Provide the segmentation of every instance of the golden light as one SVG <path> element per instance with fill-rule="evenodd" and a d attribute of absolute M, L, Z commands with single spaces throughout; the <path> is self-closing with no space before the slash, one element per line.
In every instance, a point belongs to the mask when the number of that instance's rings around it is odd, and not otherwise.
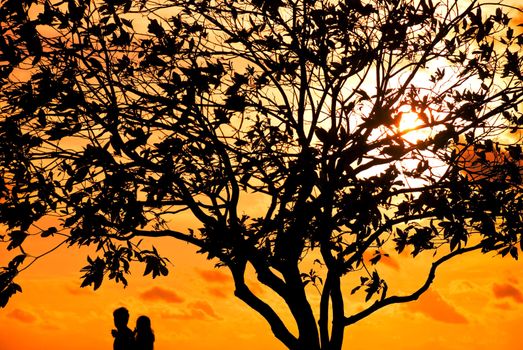
<path fill-rule="evenodd" d="M 404 177 L 403 180 L 408 187 L 420 187 L 427 184 L 427 179 L 436 180 L 445 174 L 448 165 L 441 159 L 430 151 L 419 149 L 402 159 L 400 163 L 401 171 Z M 433 114 L 432 111 L 426 110 L 418 113 L 410 105 L 402 105 L 398 110 L 396 120 L 396 131 L 405 142 L 415 146 L 420 142 L 429 139 L 440 131 L 443 126 L 434 126 L 429 121 L 439 118 L 437 114 Z M 418 167 L 421 158 L 425 159 L 429 166 L 422 177 L 412 177 L 409 173 Z"/>
<path fill-rule="evenodd" d="M 420 118 L 419 114 L 412 110 L 410 106 L 402 106 L 399 110 L 399 114 L 398 131 L 402 134 L 402 138 L 407 141 L 412 143 L 416 143 L 420 140 L 426 139 L 430 134 L 430 130 Z"/>
<path fill-rule="evenodd" d="M 423 125 L 423 124 L 419 118 L 419 115 L 414 112 L 410 111 L 401 114 L 401 119 L 399 125 L 399 127 L 400 131 L 404 131 Z"/>

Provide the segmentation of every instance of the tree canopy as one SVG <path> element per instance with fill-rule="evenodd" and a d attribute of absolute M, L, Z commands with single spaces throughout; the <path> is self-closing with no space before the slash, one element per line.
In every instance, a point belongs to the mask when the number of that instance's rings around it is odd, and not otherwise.
<path fill-rule="evenodd" d="M 132 261 L 139 261 L 153 278 L 168 274 L 168 261 L 157 248 L 146 246 L 141 238 L 169 237 L 189 243 L 232 273 L 236 296 L 266 319 L 276 337 L 289 349 L 341 349 L 345 328 L 388 305 L 416 300 L 430 285 L 440 264 L 471 251 L 492 252 L 517 258 L 523 246 L 523 215 L 521 133 L 523 122 L 523 35 L 507 13 L 521 14 L 522 10 L 508 6 L 451 0 L 239 0 L 3 0 L 0 11 L 0 219 L 3 229 L 0 239 L 13 258 L 0 272 L 0 306 L 21 289 L 15 276 L 50 251 L 38 252 L 26 246 L 41 241 L 72 246 L 94 246 L 96 253 L 82 270 L 83 286 L 99 287 L 105 277 L 125 284 Z M 426 277 L 410 295 L 391 290 L 380 272 L 382 258 L 394 250 L 417 257 L 427 251 L 435 257 Z M 284 322 L 277 309 L 249 288 L 244 272 L 251 266 L 261 284 L 275 292 L 287 306 L 298 331 Z M 351 315 L 346 311 L 348 294 L 366 300 L 366 308 Z M 195 227 L 180 227 L 181 216 L 192 216 Z M 313 293 L 321 295 L 318 305 L 311 302 Z M 245 204 L 256 199 L 256 208 Z"/>

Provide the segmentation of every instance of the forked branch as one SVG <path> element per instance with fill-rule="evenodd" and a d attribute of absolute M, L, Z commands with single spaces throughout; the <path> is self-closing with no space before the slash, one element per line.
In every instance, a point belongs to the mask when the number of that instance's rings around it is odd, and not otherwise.
<path fill-rule="evenodd" d="M 384 307 L 392 304 L 396 304 L 408 302 L 416 300 L 425 292 L 426 292 L 434 280 L 436 275 L 436 271 L 439 266 L 452 258 L 461 254 L 478 250 L 484 247 L 483 243 L 479 243 L 476 245 L 469 247 L 458 249 L 448 254 L 433 262 L 428 274 L 427 278 L 421 287 L 409 295 L 401 296 L 391 296 L 375 302 L 374 304 L 360 312 L 345 318 L 344 326 L 348 326 L 357 322 L 363 319 Z M 500 248 L 500 244 L 492 249 L 493 250 Z"/>

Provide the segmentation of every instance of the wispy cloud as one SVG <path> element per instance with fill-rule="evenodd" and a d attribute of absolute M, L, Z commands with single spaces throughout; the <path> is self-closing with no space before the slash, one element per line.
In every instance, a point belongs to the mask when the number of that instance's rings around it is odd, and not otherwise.
<path fill-rule="evenodd" d="M 230 276 L 225 273 L 218 270 L 198 270 L 198 274 L 206 281 L 208 282 L 219 283 L 225 283 L 231 281 L 232 279 Z"/>
<path fill-rule="evenodd" d="M 18 321 L 26 323 L 33 323 L 37 320 L 36 316 L 29 312 L 24 310 L 20 309 L 17 308 L 8 313 L 7 316 Z"/>
<path fill-rule="evenodd" d="M 208 288 L 208 293 L 216 297 L 225 299 L 229 297 L 229 295 L 222 289 L 224 288 L 216 288 L 212 287 L 214 288 Z"/>
<path fill-rule="evenodd" d="M 163 301 L 171 303 L 180 303 L 185 300 L 175 292 L 171 290 L 156 286 L 151 288 L 148 290 L 140 294 L 140 298 L 143 300 L 152 301 Z"/>
<path fill-rule="evenodd" d="M 495 307 L 502 310 L 509 310 L 513 309 L 513 306 L 510 304 L 506 302 L 502 302 L 504 303 L 498 303 L 494 304 L 494 308 Z"/>
<path fill-rule="evenodd" d="M 180 312 L 173 312 L 167 311 L 162 313 L 161 317 L 165 319 L 192 320 L 207 320 L 212 319 L 217 320 L 221 319 L 216 313 L 212 307 L 208 302 L 204 301 L 196 301 L 188 304 L 186 309 L 185 309 Z"/>
<path fill-rule="evenodd" d="M 513 285 L 508 283 L 503 283 L 505 284 L 494 284 L 493 287 L 493 292 L 495 297 L 498 298 L 512 298 L 515 302 L 519 303 L 523 303 L 523 293 Z"/>
<path fill-rule="evenodd" d="M 64 287 L 67 292 L 68 293 L 75 296 L 93 295 L 96 293 L 91 289 L 93 288 L 82 288 L 75 284 L 69 284 Z"/>
<path fill-rule="evenodd" d="M 443 299 L 439 293 L 433 290 L 429 289 L 417 301 L 409 303 L 405 305 L 408 310 L 420 313 L 435 320 L 447 323 L 460 324 L 468 323 L 468 320 L 460 313 L 453 306 Z"/>
<path fill-rule="evenodd" d="M 191 303 L 188 305 L 191 310 L 197 311 L 201 311 L 212 318 L 219 319 L 211 305 L 208 302 L 204 301 L 198 301 Z"/>

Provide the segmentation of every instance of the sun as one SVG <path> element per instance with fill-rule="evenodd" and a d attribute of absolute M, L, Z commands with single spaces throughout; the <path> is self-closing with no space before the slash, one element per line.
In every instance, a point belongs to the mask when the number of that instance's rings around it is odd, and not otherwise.
<path fill-rule="evenodd" d="M 395 120 L 396 129 L 394 131 L 405 143 L 410 144 L 412 150 L 399 161 L 400 170 L 403 174 L 403 181 L 410 187 L 418 187 L 425 186 L 428 181 L 436 181 L 446 173 L 448 167 L 445 161 L 431 151 L 417 146 L 418 145 L 430 139 L 444 128 L 443 124 L 438 126 L 436 121 L 442 116 L 432 110 L 426 109 L 421 111 L 409 105 L 404 105 L 398 108 Z M 418 169 L 421 159 L 429 165 L 423 173 L 413 176 L 413 170 Z"/>
<path fill-rule="evenodd" d="M 397 130 L 405 141 L 416 144 L 419 141 L 427 139 L 431 133 L 431 128 L 427 124 L 427 123 L 420 118 L 420 114 L 412 109 L 412 107 L 408 106 L 403 106 L 399 108 L 399 112 L 398 114 L 399 120 L 397 124 Z"/>
<path fill-rule="evenodd" d="M 423 124 L 419 117 L 418 113 L 411 111 L 407 111 L 409 112 L 402 112 L 401 114 L 401 118 L 399 124 L 399 130 L 402 132 L 406 131 L 410 129 L 416 128 L 423 125 Z"/>

